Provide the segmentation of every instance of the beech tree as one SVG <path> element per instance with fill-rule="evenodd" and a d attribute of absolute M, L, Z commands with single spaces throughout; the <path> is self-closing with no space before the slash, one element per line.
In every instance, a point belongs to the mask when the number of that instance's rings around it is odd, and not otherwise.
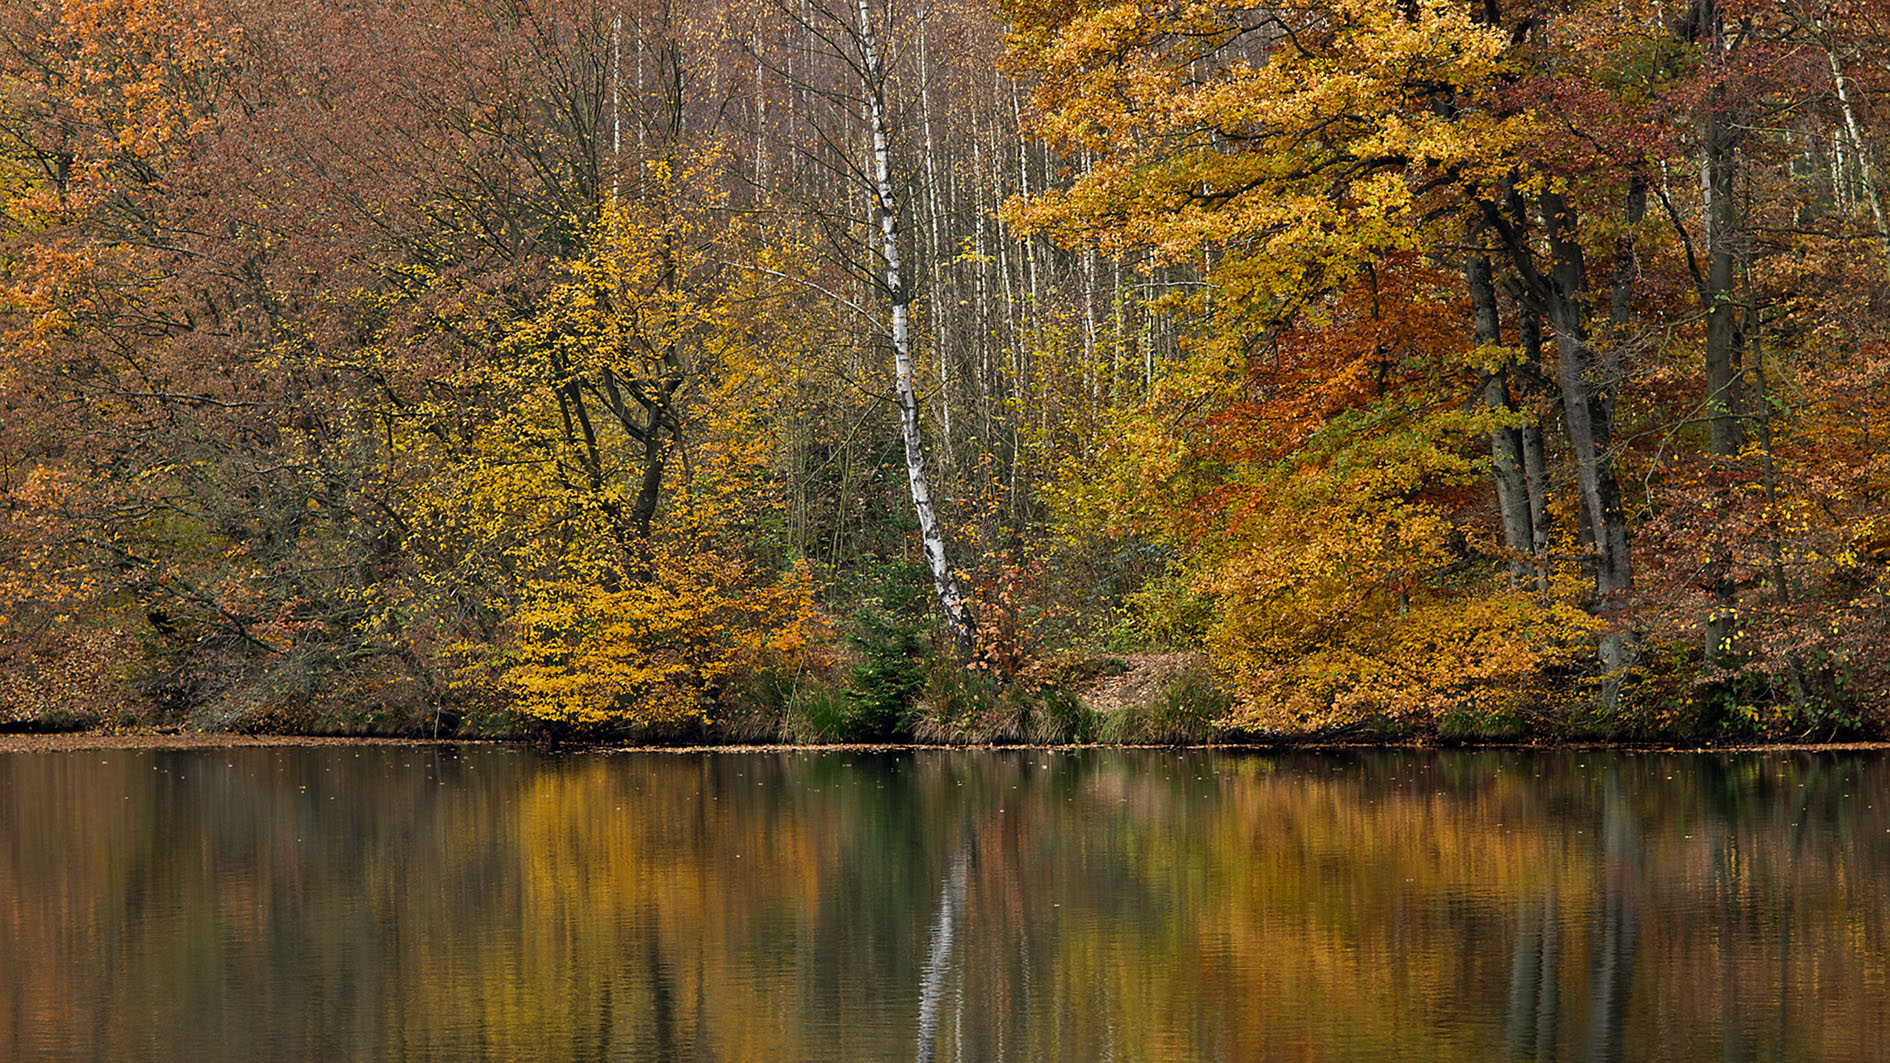
<path fill-rule="evenodd" d="M 1508 585 L 1533 588 L 1539 609 L 1580 603 L 1593 622 L 1540 624 L 1485 643 L 1492 661 L 1514 644 L 1551 652 L 1585 629 L 1596 639 L 1595 703 L 1612 714 L 1660 667 L 1645 660 L 1648 623 L 1629 540 L 1635 511 L 1701 503 L 1678 494 L 1628 498 L 1623 462 L 1641 485 L 1667 484 L 1675 450 L 1641 445 L 1703 427 L 1702 450 L 1732 464 L 1756 421 L 1769 433 L 1759 483 L 1730 470 L 1717 474 L 1727 494 L 1785 505 L 1775 471 L 1778 422 L 1745 402 L 1762 373 L 1744 354 L 1768 313 L 1739 256 L 1756 231 L 1740 219 L 1759 133 L 1752 116 L 1804 107 L 1779 79 L 1813 43 L 1786 21 L 1700 3 L 1635 21 L 1588 10 L 1335 3 L 1288 11 L 1236 2 L 1169 11 L 1135 5 L 1014 4 L 1013 55 L 1039 72 L 1040 131 L 1069 157 L 1087 160 L 1066 186 L 1013 202 L 1013 217 L 1079 246 L 1143 248 L 1177 262 L 1206 244 L 1222 254 L 1206 278 L 1216 315 L 1196 340 L 1201 367 L 1115 449 L 1141 490 L 1162 501 L 1136 508 L 1141 520 L 1169 520 L 1188 550 L 1209 561 L 1195 577 L 1221 604 L 1216 646 L 1225 657 L 1296 630 L 1306 638 L 1232 668 L 1253 703 L 1348 704 L 1398 712 L 1402 696 L 1282 677 L 1369 609 L 1357 601 L 1323 618 L 1282 611 L 1321 584 L 1265 549 L 1234 569 L 1220 555 L 1257 504 L 1302 508 L 1323 495 L 1311 483 L 1255 494 L 1253 477 L 1312 460 L 1342 423 L 1283 417 L 1282 356 L 1311 327 L 1370 371 L 1370 390 L 1339 402 L 1349 374 L 1327 368 L 1326 411 L 1372 411 L 1372 431 L 1424 431 L 1438 407 L 1395 407 L 1397 371 L 1428 365 L 1434 375 L 1410 393 L 1489 409 L 1488 466 Z M 1723 552 L 1695 571 L 1718 598 L 1691 618 L 1709 659 L 1742 660 L 1733 601 L 1759 601 Z M 1468 358 L 1428 341 L 1421 304 L 1398 303 L 1416 282 L 1467 304 L 1459 329 L 1481 352 Z M 1426 556 L 1409 544 L 1346 577 L 1397 591 L 1397 611 L 1442 630 L 1439 620 L 1412 608 L 1409 561 Z M 1461 483 L 1462 470 L 1435 460 L 1373 506 L 1387 512 Z M 1444 535 L 1423 579 L 1444 602 L 1456 597 L 1451 561 L 1466 552 Z M 1335 324 L 1382 314 L 1400 323 L 1397 336 L 1357 335 L 1348 350 Z M 1360 664 L 1399 674 L 1397 639 L 1382 635 Z M 1479 535 L 1473 510 L 1443 510 L 1468 545 Z M 1699 380 L 1685 403 L 1652 382 L 1679 374 Z M 1303 549 L 1321 540 L 1308 528 L 1268 533 Z M 1510 593 L 1488 587 L 1458 600 L 1460 609 Z M 1537 428 L 1545 400 L 1554 400 L 1559 432 Z M 1223 424 L 1239 423 L 1251 438 L 1236 449 Z M 1266 620 L 1242 631 L 1247 602 Z M 1445 437 L 1438 456 L 1463 453 Z M 1456 285 L 1431 271 L 1454 266 Z M 1757 583 L 1789 582 L 1782 569 Z M 1440 690 L 1427 678 L 1406 691 Z"/>

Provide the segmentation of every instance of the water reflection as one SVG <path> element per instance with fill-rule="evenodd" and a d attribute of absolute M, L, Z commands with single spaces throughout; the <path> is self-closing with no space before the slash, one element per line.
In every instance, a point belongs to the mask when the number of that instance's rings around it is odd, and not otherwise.
<path fill-rule="evenodd" d="M 1890 760 L 1878 755 L 1665 756 L 1640 754 L 1019 752 L 541 755 L 516 749 L 322 748 L 0 754 L 0 1059 L 987 1060 L 1872 1060 L 1890 1055 Z"/>

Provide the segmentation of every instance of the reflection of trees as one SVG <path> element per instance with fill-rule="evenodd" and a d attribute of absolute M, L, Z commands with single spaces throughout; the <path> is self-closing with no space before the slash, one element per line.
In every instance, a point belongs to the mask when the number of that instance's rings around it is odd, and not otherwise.
<path fill-rule="evenodd" d="M 1600 911 L 1594 932 L 1596 940 L 1590 962 L 1589 1017 L 1585 1058 L 1596 1063 L 1623 1059 L 1625 1016 L 1634 973 L 1639 924 L 1638 898 L 1641 878 L 1641 844 L 1635 821 L 1623 796 L 1618 765 L 1610 764 L 1605 770 L 1605 790 L 1602 806 L 1602 847 L 1599 870 Z"/>
<path fill-rule="evenodd" d="M 1506 1014 L 1507 1059 L 1519 1063 L 1526 1060 L 1550 1061 L 1555 1057 L 1559 1011 L 1559 950 L 1560 918 L 1552 885 L 1540 898 L 1518 897 L 1515 937 Z"/>
<path fill-rule="evenodd" d="M 313 1041 L 335 1058 L 874 1060 L 1135 1060 L 1292 1058 L 1579 1060 L 1623 1058 L 1646 1044 L 1680 1060 L 1756 1057 L 1801 1059 L 1864 1060 L 1890 1039 L 1890 849 L 1890 759 L 1384 753 L 1236 756 L 1167 752 L 571 756 L 484 750 L 430 758 L 414 750 L 290 750 L 0 761 L 0 981 L 0 1058 L 32 1058 L 45 1029 L 67 1029 L 82 1058 L 148 1058 L 149 1030 L 175 1028 L 178 1058 L 253 1059 L 255 1045 Z"/>
<path fill-rule="evenodd" d="M 1688 1014 L 1687 1020 L 1665 1016 L 1665 1037 L 1699 1045 L 1698 1058 L 1869 1058 L 1870 1037 L 1815 1048 L 1827 1020 L 1817 1003 L 1800 1003 L 1807 985 L 1797 969 L 1809 963 L 1820 976 L 1828 975 L 1834 947 L 1862 926 L 1882 926 L 1882 901 L 1840 887 L 1826 876 L 1857 873 L 1842 852 L 1858 834 L 1886 832 L 1887 817 L 1873 805 L 1864 818 L 1844 803 L 1880 784 L 1885 766 L 1849 761 L 1837 772 L 1827 757 L 1798 755 L 1769 758 L 1696 759 L 1687 764 L 1690 802 L 1664 803 L 1654 779 L 1677 768 L 1672 761 L 1633 773 L 1622 760 L 1593 773 L 1599 829 L 1587 899 L 1587 952 L 1563 956 L 1561 886 L 1554 878 L 1515 899 L 1504 1033 L 1507 1060 L 1562 1059 L 1563 1008 L 1574 999 L 1587 1003 L 1578 1055 L 1587 1061 L 1635 1058 L 1635 1035 L 1661 1037 L 1661 1011 Z M 1851 954 L 1857 978 L 1884 967 L 1874 950 Z M 1647 963 L 1642 934 L 1651 926 L 1658 955 Z M 1586 997 L 1572 997 L 1561 983 L 1576 978 Z M 1806 838 L 1821 836 L 1825 851 L 1808 850 Z M 1649 877 L 1649 862 L 1664 864 L 1666 874 Z M 1698 968 L 1695 975 L 1676 978 L 1672 972 Z"/>
<path fill-rule="evenodd" d="M 1605 767 L 1601 810 L 1601 850 L 1595 867 L 1597 906 L 1587 964 L 1588 1021 L 1583 1044 L 1583 1058 L 1596 1063 L 1624 1059 L 1625 1021 L 1635 972 L 1636 948 L 1639 932 L 1642 852 L 1634 814 L 1623 794 L 1619 766 Z M 1506 1011 L 1506 1058 L 1512 1061 L 1556 1059 L 1561 1021 L 1561 914 L 1553 881 L 1539 896 L 1519 896 Z"/>

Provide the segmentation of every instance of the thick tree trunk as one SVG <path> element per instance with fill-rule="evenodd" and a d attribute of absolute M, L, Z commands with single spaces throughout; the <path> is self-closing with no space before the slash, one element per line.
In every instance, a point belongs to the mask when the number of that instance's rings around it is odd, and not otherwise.
<path fill-rule="evenodd" d="M 647 540 L 650 536 L 662 486 L 667 458 L 660 426 L 651 428 L 645 441 L 642 467 L 630 518 L 632 526 L 639 540 Z"/>
<path fill-rule="evenodd" d="M 1499 427 L 1491 431 L 1492 474 L 1497 494 L 1507 548 L 1512 584 L 1521 585 L 1534 565 L 1524 559 L 1534 557 L 1534 540 L 1529 493 L 1525 477 L 1522 433 L 1519 427 Z M 1471 254 L 1466 263 L 1466 277 L 1472 304 L 1476 341 L 1482 347 L 1501 346 L 1501 329 L 1490 263 L 1485 254 Z M 1492 409 L 1511 410 L 1508 368 L 1491 369 L 1484 384 L 1484 400 Z"/>
<path fill-rule="evenodd" d="M 895 362 L 895 380 L 910 492 L 921 533 L 922 547 L 944 618 L 961 650 L 969 654 L 976 646 L 971 617 L 960 590 L 931 497 L 916 388 L 909 322 L 910 293 L 903 279 L 898 210 L 895 200 L 890 167 L 890 135 L 884 93 L 886 83 L 867 0 L 857 0 L 863 83 L 871 135 L 873 193 L 890 310 L 890 332 Z"/>
<path fill-rule="evenodd" d="M 1589 341 L 1586 265 L 1577 237 L 1575 209 L 1557 192 L 1548 191 L 1541 194 L 1540 207 L 1549 240 L 1551 267 L 1546 286 L 1549 320 L 1555 335 L 1557 370 L 1570 449 L 1573 456 L 1582 517 L 1591 551 L 1595 611 L 1604 616 L 1622 608 L 1631 586 L 1627 530 L 1611 459 L 1613 393 L 1617 383 L 1610 371 L 1617 363 L 1618 355 L 1597 357 Z M 1603 636 L 1599 649 L 1602 665 L 1612 672 L 1631 662 L 1632 645 L 1625 633 L 1615 631 Z"/>

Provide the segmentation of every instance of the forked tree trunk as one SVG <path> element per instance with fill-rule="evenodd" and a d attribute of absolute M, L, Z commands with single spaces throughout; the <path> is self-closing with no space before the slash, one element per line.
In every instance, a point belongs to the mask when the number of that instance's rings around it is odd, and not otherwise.
<path fill-rule="evenodd" d="M 1589 310 L 1585 258 L 1577 240 L 1575 209 L 1558 193 L 1542 192 L 1540 206 L 1550 248 L 1550 272 L 1546 282 L 1549 319 L 1555 335 L 1557 369 L 1569 445 L 1574 461 L 1580 508 L 1592 556 L 1596 611 L 1605 616 L 1623 607 L 1631 586 L 1627 529 L 1611 457 L 1613 392 L 1617 383 L 1619 353 L 1596 354 L 1589 338 Z M 1611 630 L 1600 639 L 1600 662 L 1611 673 L 1632 662 L 1634 645 L 1625 633 Z M 1603 694 L 1611 709 L 1618 696 L 1611 684 Z"/>

